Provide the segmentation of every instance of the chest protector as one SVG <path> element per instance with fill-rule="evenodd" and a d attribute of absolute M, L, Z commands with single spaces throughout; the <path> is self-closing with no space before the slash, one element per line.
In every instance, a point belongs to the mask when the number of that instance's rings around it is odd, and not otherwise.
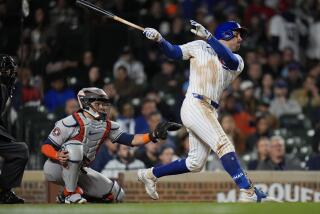
<path fill-rule="evenodd" d="M 93 120 L 86 118 L 83 114 L 79 112 L 75 112 L 73 115 L 74 118 L 77 122 L 79 126 L 79 132 L 76 136 L 72 137 L 72 140 L 76 140 L 82 142 L 83 144 L 83 152 L 85 157 L 90 160 L 90 162 L 94 160 L 99 147 L 106 139 L 109 133 L 111 126 L 111 122 L 109 121 L 101 121 Z"/>

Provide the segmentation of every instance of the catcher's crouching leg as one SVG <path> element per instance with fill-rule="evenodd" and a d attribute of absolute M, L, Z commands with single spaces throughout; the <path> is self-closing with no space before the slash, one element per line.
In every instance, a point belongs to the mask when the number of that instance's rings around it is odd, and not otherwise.
<path fill-rule="evenodd" d="M 117 182 L 118 181 L 113 181 L 112 187 L 110 191 L 111 192 L 109 192 L 101 197 L 101 198 L 89 196 L 90 195 L 84 195 L 88 202 L 93 203 L 120 203 L 123 201 L 125 194 L 124 190 L 119 185 Z"/>
<path fill-rule="evenodd" d="M 70 141 L 69 141 L 64 144 L 62 149 L 68 151 L 69 157 L 68 164 L 68 168 L 63 168 L 62 175 L 62 177 L 64 181 L 66 190 L 69 192 L 73 192 L 76 190 L 80 171 L 80 165 L 83 159 L 83 146 L 81 142 L 72 140 Z"/>

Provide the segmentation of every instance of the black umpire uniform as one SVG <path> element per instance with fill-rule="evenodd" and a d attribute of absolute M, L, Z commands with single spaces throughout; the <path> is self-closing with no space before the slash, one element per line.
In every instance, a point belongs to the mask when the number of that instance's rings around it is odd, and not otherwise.
<path fill-rule="evenodd" d="M 23 142 L 16 142 L 15 138 L 9 134 L 3 122 L 3 115 L 5 112 L 7 100 L 11 97 L 14 88 L 14 84 L 17 74 L 17 66 L 15 62 L 11 56 L 5 55 L 0 55 L 0 111 L 1 115 L 0 126 L 0 158 L 1 162 L 0 167 L 0 204 L 7 204 L 24 203 L 24 200 L 15 195 L 16 194 L 10 190 L 15 187 L 20 186 L 22 179 L 24 170 L 28 160 L 29 154 L 27 145 Z"/>

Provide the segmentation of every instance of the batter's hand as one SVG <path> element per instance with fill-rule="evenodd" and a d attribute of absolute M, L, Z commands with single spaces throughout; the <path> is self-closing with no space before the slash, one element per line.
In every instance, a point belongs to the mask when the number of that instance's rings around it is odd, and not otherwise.
<path fill-rule="evenodd" d="M 161 42 L 160 41 L 162 38 L 161 34 L 155 29 L 151 28 L 145 28 L 143 32 L 143 34 L 149 39 L 157 42 Z"/>
<path fill-rule="evenodd" d="M 212 36 L 212 35 L 205 27 L 193 20 L 190 20 L 190 23 L 193 28 L 192 27 L 191 32 L 200 37 L 207 40 L 211 38 Z"/>
<path fill-rule="evenodd" d="M 69 158 L 68 151 L 62 150 L 57 152 L 57 157 L 59 162 L 63 167 L 68 168 L 68 162 Z"/>
<path fill-rule="evenodd" d="M 160 122 L 156 127 L 154 131 L 149 134 L 149 136 L 152 142 L 156 143 L 159 140 L 157 139 L 165 140 L 167 138 L 168 132 L 169 131 L 175 131 L 181 128 L 182 126 L 182 125 L 177 123 L 171 122 Z"/>

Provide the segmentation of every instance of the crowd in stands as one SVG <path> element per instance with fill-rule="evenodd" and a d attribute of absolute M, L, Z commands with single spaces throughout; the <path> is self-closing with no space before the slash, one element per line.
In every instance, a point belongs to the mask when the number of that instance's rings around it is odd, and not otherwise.
<path fill-rule="evenodd" d="M 197 39 L 190 32 L 189 20 L 193 19 L 202 24 L 213 33 L 217 24 L 226 20 L 236 20 L 248 29 L 248 36 L 243 43 L 239 53 L 245 61 L 244 71 L 224 92 L 220 101 L 219 118 L 221 125 L 234 145 L 246 168 L 250 170 L 320 170 L 320 3 L 316 0 L 110 0 L 90 0 L 95 4 L 108 10 L 119 16 L 145 27 L 152 27 L 159 30 L 166 39 L 175 44 L 181 44 Z M 157 45 L 146 39 L 141 32 L 76 6 L 75 0 L 30 0 L 30 16 L 20 19 L 21 0 L 0 0 L 0 51 L 16 56 L 19 62 L 19 73 L 14 96 L 7 115 L 9 128 L 20 140 L 26 140 L 30 146 L 31 154 L 29 169 L 41 168 L 43 160 L 39 152 L 40 145 L 53 127 L 54 122 L 70 114 L 78 109 L 76 94 L 80 88 L 93 86 L 103 88 L 109 95 L 113 103 L 111 119 L 117 121 L 129 133 L 144 133 L 154 129 L 157 123 L 162 120 L 180 122 L 180 106 L 188 86 L 188 62 L 179 62 L 170 60 L 163 55 Z M 170 162 L 180 157 L 185 157 L 188 152 L 188 138 L 185 129 L 171 135 L 168 140 L 155 144 L 151 143 L 137 149 L 116 145 L 108 141 L 101 147 L 92 167 L 110 177 L 117 177 L 118 171 L 142 168 Z M 216 156 L 212 154 L 204 170 L 220 170 L 221 166 Z"/>

